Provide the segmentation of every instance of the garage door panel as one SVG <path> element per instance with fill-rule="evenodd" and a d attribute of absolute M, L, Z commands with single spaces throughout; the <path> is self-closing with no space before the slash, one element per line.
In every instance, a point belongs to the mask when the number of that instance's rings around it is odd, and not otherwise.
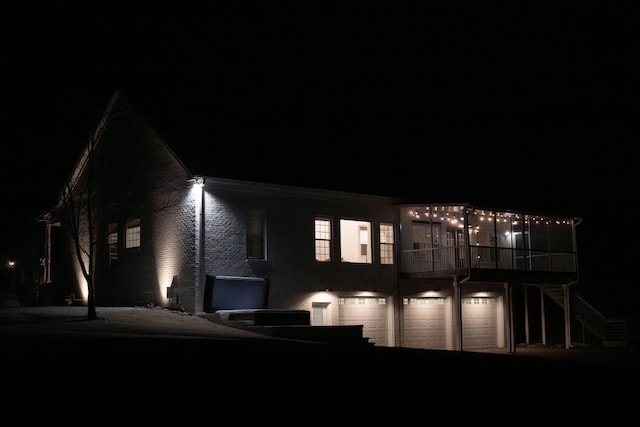
<path fill-rule="evenodd" d="M 446 324 L 444 298 L 411 298 L 405 300 L 404 311 L 404 323 L 403 346 L 412 348 L 435 349 L 446 349 Z"/>
<path fill-rule="evenodd" d="M 486 348 L 497 347 L 497 303 L 496 298 L 462 298 L 462 304 L 463 348 L 471 349 L 476 348 Z"/>
<path fill-rule="evenodd" d="M 339 299 L 339 323 L 342 325 L 363 325 L 363 336 L 369 339 L 369 341 L 377 345 L 384 346 L 388 346 L 388 318 L 386 300 L 385 298 L 371 297 L 347 297 Z"/>

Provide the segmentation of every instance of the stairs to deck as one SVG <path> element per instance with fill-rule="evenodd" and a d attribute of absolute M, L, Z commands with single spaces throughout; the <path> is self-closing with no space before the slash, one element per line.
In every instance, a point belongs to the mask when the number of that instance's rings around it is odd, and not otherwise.
<path fill-rule="evenodd" d="M 571 316 L 575 319 L 587 330 L 602 342 L 603 347 L 629 347 L 629 331 L 627 319 L 607 317 L 589 303 L 576 292 L 572 292 L 570 296 L 570 304 Z M 561 307 L 565 309 L 564 298 L 564 291 L 562 287 L 543 287 L 543 292 Z"/>

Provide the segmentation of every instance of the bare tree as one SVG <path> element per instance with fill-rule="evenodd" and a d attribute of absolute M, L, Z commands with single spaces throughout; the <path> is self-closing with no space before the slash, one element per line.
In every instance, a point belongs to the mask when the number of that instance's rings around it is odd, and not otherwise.
<path fill-rule="evenodd" d="M 71 238 L 74 248 L 76 261 L 80 268 L 88 289 L 88 318 L 92 320 L 97 318 L 95 280 L 96 248 L 108 238 L 110 231 L 102 221 L 115 212 L 119 212 L 123 206 L 130 206 L 132 202 L 132 188 L 114 188 L 109 171 L 109 149 L 100 145 L 108 121 L 127 113 L 130 109 L 126 102 L 116 105 L 120 94 L 116 94 L 112 99 L 107 109 L 95 130 L 91 135 L 78 162 L 66 181 L 57 206 L 57 216 L 63 228 Z M 142 215 L 175 206 L 179 199 L 166 199 L 163 205 L 150 208 L 142 204 L 136 209 Z M 173 192 L 162 191 L 167 195 Z"/>
<path fill-rule="evenodd" d="M 76 258 L 88 287 L 88 319 L 94 321 L 97 317 L 95 299 L 94 272 L 95 258 L 95 245 L 98 240 L 96 234 L 96 219 L 94 215 L 94 174 L 95 150 L 99 132 L 96 132 L 89 141 L 83 153 L 79 164 L 66 182 L 61 195 L 60 205 L 61 209 L 61 219 L 65 229 L 73 241 Z"/>
<path fill-rule="evenodd" d="M 75 167 L 66 181 L 60 196 L 58 207 L 59 217 L 61 224 L 73 241 L 76 259 L 80 267 L 88 288 L 88 319 L 93 320 L 97 319 L 94 276 L 96 246 L 102 240 L 98 234 L 99 222 L 96 215 L 100 210 L 96 207 L 97 195 L 100 187 L 96 182 L 96 149 L 101 139 L 120 94 L 116 92 L 95 129 L 92 133 Z"/>
<path fill-rule="evenodd" d="M 81 155 L 80 159 L 66 181 L 60 196 L 58 207 L 59 215 L 62 225 L 73 241 L 76 259 L 80 267 L 88 288 L 88 319 L 93 321 L 97 318 L 94 280 L 95 252 L 96 246 L 101 240 L 98 234 L 98 221 L 96 215 L 99 210 L 96 208 L 97 190 L 95 169 L 96 161 L 96 149 L 106 127 L 118 96 L 114 96 L 97 126 L 91 135 Z"/>

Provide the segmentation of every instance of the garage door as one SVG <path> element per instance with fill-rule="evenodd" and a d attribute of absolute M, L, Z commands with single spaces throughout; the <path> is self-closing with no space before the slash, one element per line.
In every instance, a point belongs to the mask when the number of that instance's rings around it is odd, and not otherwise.
<path fill-rule="evenodd" d="M 404 314 L 403 347 L 430 349 L 446 349 L 446 331 L 445 306 L 443 298 L 408 298 L 404 300 Z"/>
<path fill-rule="evenodd" d="M 462 298 L 462 305 L 463 348 L 469 349 L 497 347 L 497 303 L 496 298 Z"/>
<path fill-rule="evenodd" d="M 338 299 L 339 309 L 339 325 L 363 325 L 363 337 L 368 338 L 370 342 L 380 346 L 388 346 L 388 320 L 386 298 L 370 297 L 346 297 Z"/>

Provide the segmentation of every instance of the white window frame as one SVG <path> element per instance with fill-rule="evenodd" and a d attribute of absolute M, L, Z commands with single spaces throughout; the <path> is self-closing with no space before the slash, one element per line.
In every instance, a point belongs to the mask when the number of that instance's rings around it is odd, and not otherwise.
<path fill-rule="evenodd" d="M 341 262 L 346 263 L 372 264 L 373 260 L 372 251 L 372 221 L 359 220 L 340 218 L 340 250 Z"/>
<path fill-rule="evenodd" d="M 380 239 L 380 264 L 387 265 L 393 265 L 395 262 L 394 256 L 395 252 L 395 240 L 394 225 L 391 223 L 379 223 Z"/>
<path fill-rule="evenodd" d="M 109 265 L 116 265 L 118 258 L 118 242 L 119 238 L 118 223 L 109 223 L 108 226 L 108 234 L 107 239 L 108 245 L 108 249 Z"/>
<path fill-rule="evenodd" d="M 315 260 L 319 262 L 330 262 L 332 258 L 332 226 L 331 219 L 326 217 L 316 217 L 315 220 L 314 230 L 315 256 Z"/>
<path fill-rule="evenodd" d="M 246 255 L 247 259 L 258 260 L 262 260 L 266 259 L 266 241 L 265 231 L 266 229 L 265 216 L 264 211 L 252 209 L 247 212 L 246 233 Z"/>
<path fill-rule="evenodd" d="M 128 220 L 126 224 L 125 239 L 125 248 L 130 249 L 137 248 L 141 246 L 141 230 L 140 219 L 138 218 L 136 219 Z"/>

